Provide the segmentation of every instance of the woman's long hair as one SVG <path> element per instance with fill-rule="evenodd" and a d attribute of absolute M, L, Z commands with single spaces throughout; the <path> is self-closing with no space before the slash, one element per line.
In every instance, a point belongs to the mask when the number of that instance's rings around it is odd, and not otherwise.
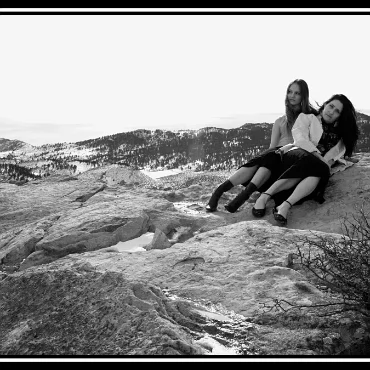
<path fill-rule="evenodd" d="M 339 133 L 343 141 L 346 148 L 345 156 L 351 156 L 353 152 L 357 142 L 359 135 L 359 129 L 357 125 L 357 115 L 354 107 L 352 103 L 345 95 L 341 94 L 335 94 L 329 99 L 325 102 L 319 107 L 318 113 L 321 113 L 327 104 L 334 100 L 339 100 L 343 104 L 343 108 L 341 113 L 337 121 Z"/>
<path fill-rule="evenodd" d="M 307 84 L 304 80 L 300 79 L 296 79 L 289 84 L 286 91 L 285 104 L 286 109 L 285 109 L 287 120 L 287 127 L 291 130 L 299 114 L 302 113 L 308 114 L 311 113 L 316 115 L 317 111 L 311 104 L 309 100 L 309 89 Z M 298 84 L 300 88 L 301 100 L 300 109 L 294 111 L 293 107 L 290 103 L 288 97 L 288 92 L 290 88 L 294 83 Z"/>

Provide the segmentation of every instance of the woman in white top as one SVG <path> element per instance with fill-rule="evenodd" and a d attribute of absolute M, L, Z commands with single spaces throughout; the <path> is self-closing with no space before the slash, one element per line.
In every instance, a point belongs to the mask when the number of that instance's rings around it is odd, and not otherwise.
<path fill-rule="evenodd" d="M 276 120 L 273 126 L 270 145 L 269 149 L 260 154 L 238 168 L 236 172 L 232 175 L 214 191 L 206 207 L 206 212 L 213 212 L 217 210 L 218 201 L 223 193 L 240 184 L 244 185 L 246 188 L 241 192 L 230 202 L 225 206 L 226 210 L 232 213 L 236 211 L 250 196 L 254 191 L 263 191 L 269 187 L 276 179 L 281 172 L 279 171 L 280 156 L 275 153 L 277 148 L 293 142 L 291 130 L 296 119 L 301 112 L 306 113 L 317 112 L 312 106 L 309 101 L 309 91 L 307 83 L 301 79 L 296 79 L 288 85 L 285 100 L 286 114 Z"/>
<path fill-rule="evenodd" d="M 272 196 L 275 202 L 274 218 L 280 225 L 285 226 L 287 222 L 287 214 L 291 206 L 309 199 L 313 199 L 321 203 L 325 200 L 323 196 L 330 174 L 331 166 L 343 156 L 351 157 L 359 136 L 359 131 L 356 120 L 356 111 L 351 101 L 344 94 L 335 94 L 320 107 L 317 114 L 307 114 L 301 113 L 296 120 L 292 133 L 294 141 L 278 149 L 277 152 L 281 154 L 282 164 L 282 173 L 279 177 L 256 201 L 253 214 L 258 217 L 264 216 L 267 201 Z"/>

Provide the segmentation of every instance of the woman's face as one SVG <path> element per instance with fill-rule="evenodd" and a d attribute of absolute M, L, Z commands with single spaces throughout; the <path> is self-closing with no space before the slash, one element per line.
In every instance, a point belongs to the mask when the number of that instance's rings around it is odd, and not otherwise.
<path fill-rule="evenodd" d="M 292 106 L 296 106 L 300 104 L 302 100 L 301 94 L 300 87 L 297 83 L 293 83 L 288 89 L 287 96 L 289 102 Z"/>
<path fill-rule="evenodd" d="M 338 100 L 333 100 L 331 101 L 325 105 L 323 110 L 322 115 L 326 123 L 334 123 L 339 117 L 343 109 L 343 104 Z"/>

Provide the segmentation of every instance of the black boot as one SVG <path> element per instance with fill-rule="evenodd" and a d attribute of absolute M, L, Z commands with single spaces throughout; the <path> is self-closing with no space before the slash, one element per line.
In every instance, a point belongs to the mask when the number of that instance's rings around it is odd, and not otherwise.
<path fill-rule="evenodd" d="M 231 189 L 234 185 L 228 180 L 227 180 L 219 186 L 214 192 L 211 197 L 206 207 L 206 211 L 209 212 L 215 212 L 217 209 L 218 202 L 223 193 Z"/>
<path fill-rule="evenodd" d="M 225 204 L 225 208 L 228 212 L 232 213 L 236 212 L 239 207 L 248 199 L 253 192 L 257 190 L 257 186 L 251 182 L 250 182 L 243 191 L 242 191 L 231 201 L 226 205 Z"/>

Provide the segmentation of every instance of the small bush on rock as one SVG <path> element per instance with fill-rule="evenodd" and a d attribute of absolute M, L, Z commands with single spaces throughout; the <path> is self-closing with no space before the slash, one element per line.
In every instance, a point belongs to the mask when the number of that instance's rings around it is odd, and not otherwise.
<path fill-rule="evenodd" d="M 299 268 L 303 270 L 311 281 L 319 289 L 325 293 L 322 302 L 309 305 L 294 304 L 285 300 L 275 299 L 272 304 L 264 304 L 266 310 L 281 310 L 290 315 L 299 310 L 313 311 L 318 317 L 330 316 L 339 320 L 344 314 L 353 321 L 360 318 L 362 323 L 352 339 L 367 346 L 370 342 L 370 224 L 369 211 L 365 210 L 366 203 L 357 209 L 357 214 L 352 214 L 342 220 L 342 227 L 343 233 L 340 240 L 331 237 L 314 234 L 314 238 L 307 238 L 296 242 L 297 253 L 294 255 L 294 259 L 299 261 Z"/>
<path fill-rule="evenodd" d="M 339 295 L 339 299 L 335 299 L 329 303 L 334 308 L 328 313 L 334 313 L 348 311 L 355 311 L 365 317 L 370 318 L 370 225 L 369 212 L 366 212 L 363 205 L 358 211 L 358 214 L 354 214 L 346 218 L 342 222 L 342 226 L 343 234 L 340 242 L 331 238 L 316 235 L 316 239 L 306 239 L 303 245 L 297 245 L 298 255 L 301 264 L 311 275 L 316 280 L 321 281 L 322 285 L 318 285 L 319 289 L 325 290 L 328 288 Z"/>

